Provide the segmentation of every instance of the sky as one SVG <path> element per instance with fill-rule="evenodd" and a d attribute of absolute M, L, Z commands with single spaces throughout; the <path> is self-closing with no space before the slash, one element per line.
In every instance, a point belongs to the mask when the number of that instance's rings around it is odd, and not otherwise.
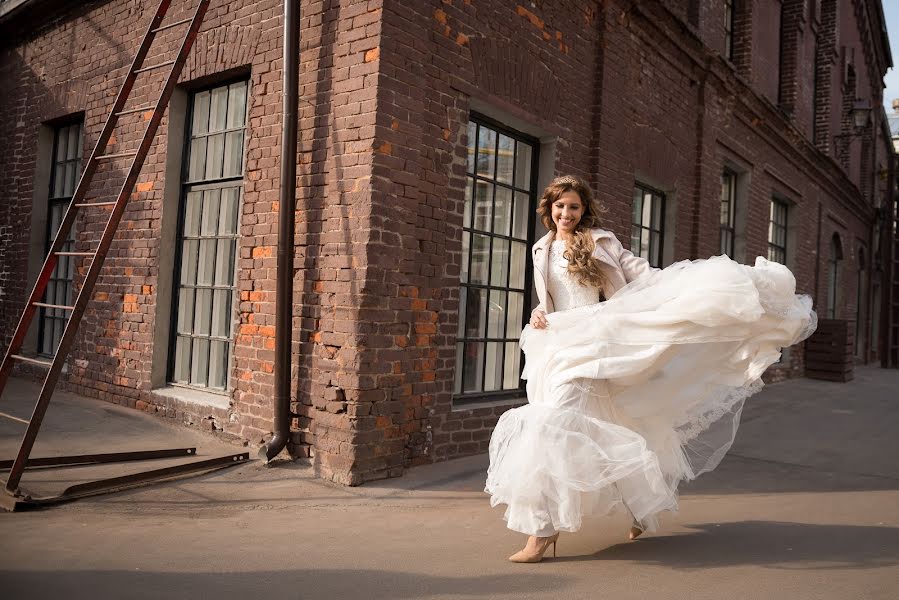
<path fill-rule="evenodd" d="M 899 0 L 883 0 L 882 3 L 885 15 L 890 43 L 893 62 L 895 66 L 888 71 L 884 79 L 886 88 L 884 92 L 884 105 L 888 115 L 892 110 L 892 100 L 899 97 L 899 62 Z"/>

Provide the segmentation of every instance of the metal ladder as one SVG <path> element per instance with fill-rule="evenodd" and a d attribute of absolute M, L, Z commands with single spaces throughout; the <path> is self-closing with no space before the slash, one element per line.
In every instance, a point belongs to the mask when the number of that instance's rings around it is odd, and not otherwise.
<path fill-rule="evenodd" d="M 0 411 L 0 416 L 28 425 L 17 455 L 13 461 L 0 461 L 0 469 L 9 468 L 10 472 L 5 485 L 6 494 L 0 493 L 0 504 L 13 509 L 17 503 L 30 501 L 30 497 L 19 489 L 19 484 L 25 467 L 45 466 L 46 459 L 28 459 L 67 356 L 74 342 L 79 325 L 118 227 L 166 108 L 208 8 L 211 0 L 200 0 L 192 17 L 163 24 L 172 0 L 161 0 L 143 38 L 77 186 L 15 331 L 0 368 L 0 396 L 16 362 L 35 364 L 48 368 L 39 397 L 29 421 Z M 22 346 L 35 313 L 40 308 L 60 309 L 71 312 L 53 360 L 43 360 L 21 355 Z M 181 470 L 169 468 L 75 486 L 57 497 L 49 498 L 47 502 L 64 500 L 182 473 L 226 466 L 249 459 L 246 453 L 181 466 Z M 76 300 L 70 307 L 41 302 L 58 259 L 65 256 L 84 257 L 91 262 Z M 94 252 L 67 252 L 63 247 L 80 209 L 113 208 Z M 84 201 L 99 164 L 103 161 L 116 161 L 130 158 L 132 163 L 114 202 Z M 108 143 L 121 117 L 144 113 L 153 111 L 138 147 L 130 151 L 105 154 Z M 169 73 L 156 103 L 126 108 L 126 103 L 137 79 L 141 74 L 169 67 Z M 195 448 L 54 458 L 54 465 L 87 464 L 194 454 Z M 185 25 L 187 30 L 175 59 L 145 66 L 144 62 L 158 32 Z"/>

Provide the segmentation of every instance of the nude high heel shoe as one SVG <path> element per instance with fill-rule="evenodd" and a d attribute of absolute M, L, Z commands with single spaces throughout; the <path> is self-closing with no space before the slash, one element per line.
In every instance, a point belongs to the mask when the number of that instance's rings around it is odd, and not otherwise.
<path fill-rule="evenodd" d="M 544 554 L 548 549 L 551 544 L 553 548 L 553 556 L 556 557 L 556 544 L 560 534 L 558 532 L 551 536 L 543 538 L 536 538 L 536 548 L 530 551 L 527 547 L 509 557 L 509 561 L 517 563 L 534 563 L 542 561 Z"/>
<path fill-rule="evenodd" d="M 638 521 L 634 520 L 630 529 L 628 536 L 630 540 L 634 540 L 644 533 L 645 529 L 643 525 Z"/>

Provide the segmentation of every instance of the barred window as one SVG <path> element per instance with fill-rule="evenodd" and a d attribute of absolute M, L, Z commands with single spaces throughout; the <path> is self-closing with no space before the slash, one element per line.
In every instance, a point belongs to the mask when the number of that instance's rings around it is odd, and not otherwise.
<path fill-rule="evenodd" d="M 866 255 L 864 247 L 859 247 L 858 254 L 858 266 L 856 278 L 856 314 L 855 325 L 856 355 L 864 360 L 865 345 L 864 341 L 865 333 L 865 328 L 868 315 L 866 294 L 867 286 Z"/>
<path fill-rule="evenodd" d="M 772 198 L 770 206 L 768 237 L 768 259 L 779 263 L 786 264 L 787 252 L 788 204 L 784 201 L 776 198 Z"/>
<path fill-rule="evenodd" d="M 828 262 L 828 299 L 827 318 L 832 319 L 838 318 L 839 314 L 840 292 L 841 265 L 843 257 L 842 243 L 838 234 L 834 233 L 831 240 L 829 261 Z"/>
<path fill-rule="evenodd" d="M 734 11 L 734 0 L 725 0 L 724 5 L 725 11 L 724 16 L 725 56 L 728 60 L 732 60 L 734 53 L 734 22 L 735 18 Z"/>
<path fill-rule="evenodd" d="M 700 8 L 701 0 L 689 0 L 687 7 L 687 17 L 689 24 L 695 27 L 699 27 L 700 15 Z"/>
<path fill-rule="evenodd" d="M 248 82 L 243 81 L 192 94 L 190 105 L 190 129 L 182 195 L 178 245 L 178 288 L 175 296 L 173 346 L 169 379 L 174 383 L 218 390 L 228 390 L 228 375 L 233 346 L 232 311 L 235 288 L 235 268 L 239 218 L 243 187 L 244 153 Z"/>
<path fill-rule="evenodd" d="M 82 122 L 56 127 L 54 134 L 54 142 L 47 216 L 47 252 L 52 244 L 73 196 L 81 172 L 82 156 Z M 68 319 L 69 310 L 41 307 L 39 321 L 38 353 L 50 356 L 55 355 Z M 70 256 L 58 257 L 58 261 L 48 282 L 43 303 L 68 306 L 72 304 L 72 284 L 74 269 L 74 259 Z M 73 227 L 61 250 L 67 252 L 73 251 Z"/>
<path fill-rule="evenodd" d="M 526 292 L 530 289 L 531 275 L 528 270 L 528 249 L 533 240 L 532 236 L 536 197 L 536 170 L 538 146 L 535 140 L 483 117 L 473 115 L 468 128 L 468 156 L 464 215 L 460 302 L 454 391 L 459 401 L 519 395 L 521 387 L 520 372 L 522 358 L 517 340 L 525 323 Z"/>
<path fill-rule="evenodd" d="M 728 256 L 734 258 L 735 232 L 736 193 L 737 175 L 732 170 L 725 169 L 722 174 L 721 182 L 720 215 L 720 253 Z"/>
<path fill-rule="evenodd" d="M 634 189 L 632 215 L 631 251 L 636 255 L 647 259 L 653 267 L 662 267 L 662 252 L 664 240 L 665 198 L 664 193 L 640 184 L 636 184 Z"/>

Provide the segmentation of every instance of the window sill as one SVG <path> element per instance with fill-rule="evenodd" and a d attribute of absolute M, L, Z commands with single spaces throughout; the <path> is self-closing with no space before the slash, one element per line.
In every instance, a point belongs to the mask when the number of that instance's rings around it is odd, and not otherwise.
<path fill-rule="evenodd" d="M 37 352 L 35 353 L 24 354 L 26 356 L 34 358 L 51 362 L 55 360 L 55 354 L 45 354 Z M 70 357 L 66 357 L 62 365 L 61 370 L 61 374 L 65 375 L 69 373 L 69 365 Z M 44 371 L 46 373 L 48 369 L 47 367 Z M 42 366 L 37 368 L 43 368 Z"/>
<path fill-rule="evenodd" d="M 169 385 L 165 387 L 153 390 L 152 394 L 160 398 L 171 399 L 197 406 L 208 407 L 223 410 L 228 410 L 231 405 L 231 400 L 229 395 L 220 394 L 193 388 Z"/>
<path fill-rule="evenodd" d="M 501 398 L 493 400 L 486 399 L 478 400 L 474 400 L 460 404 L 454 403 L 452 409 L 453 413 L 465 412 L 485 408 L 493 408 L 507 406 L 519 406 L 527 403 L 527 397 L 523 393 L 522 395 L 509 398 Z"/>

